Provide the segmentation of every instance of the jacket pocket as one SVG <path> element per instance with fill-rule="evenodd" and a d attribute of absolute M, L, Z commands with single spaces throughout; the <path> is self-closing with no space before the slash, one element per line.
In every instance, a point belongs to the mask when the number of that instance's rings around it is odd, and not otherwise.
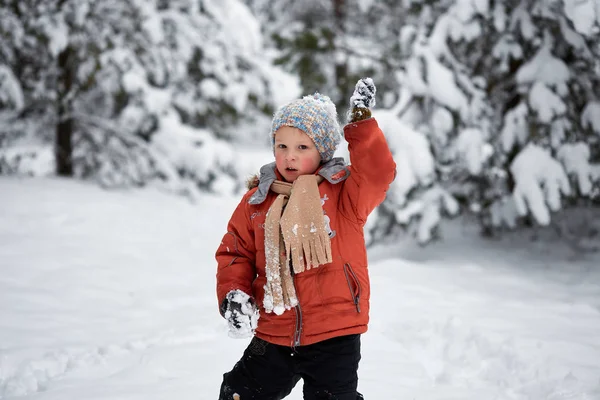
<path fill-rule="evenodd" d="M 316 289 L 320 306 L 339 311 L 361 313 L 360 301 L 364 293 L 364 289 L 362 285 L 365 279 L 361 279 L 361 271 L 355 271 L 349 263 L 341 264 L 336 265 L 333 269 L 333 265 L 314 269 L 319 272 L 316 276 L 317 284 L 310 286 Z M 304 297 L 312 298 L 309 293 Z M 301 292 L 305 287 L 300 288 Z"/>
<path fill-rule="evenodd" d="M 361 312 L 360 305 L 361 287 L 360 282 L 354 271 L 349 263 L 344 263 L 344 273 L 348 286 L 351 296 L 353 302 L 356 308 L 356 310 L 359 314 Z"/>

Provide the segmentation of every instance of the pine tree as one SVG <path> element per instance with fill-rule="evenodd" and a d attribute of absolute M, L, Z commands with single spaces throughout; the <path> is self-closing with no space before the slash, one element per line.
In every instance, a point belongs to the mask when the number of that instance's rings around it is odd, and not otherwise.
<path fill-rule="evenodd" d="M 281 74 L 263 54 L 262 41 L 256 22 L 246 7 L 237 0 L 219 1 L 142 1 L 57 0 L 53 1 L 13 2 L 0 9 L 8 18 L 2 18 L 1 30 L 14 36 L 0 48 L 4 75 L 15 77 L 7 81 L 0 93 L 2 111 L 13 106 L 10 123 L 2 124 L 2 140 L 0 151 L 1 173 L 40 173 L 29 168 L 55 142 L 57 173 L 95 180 L 106 187 L 157 184 L 174 191 L 191 195 L 201 190 L 228 190 L 237 185 L 238 173 L 229 141 L 252 142 L 263 131 L 273 109 Z M 47 129 L 55 125 L 55 133 Z"/>
<path fill-rule="evenodd" d="M 501 226 L 515 227 L 520 219 L 530 216 L 540 225 L 550 224 L 552 213 L 561 209 L 566 197 L 598 197 L 599 174 L 598 124 L 593 112 L 598 106 L 600 53 L 597 8 L 593 1 L 577 2 L 515 1 L 500 2 L 412 2 L 413 9 L 419 12 L 418 24 L 405 26 L 400 36 L 409 55 L 399 76 L 403 117 L 416 132 L 395 146 L 400 153 L 422 133 L 427 139 L 427 145 L 421 145 L 418 150 L 425 159 L 433 159 L 424 172 L 408 174 L 414 178 L 394 183 L 388 199 L 371 225 L 371 237 L 378 238 L 393 234 L 395 226 L 409 226 L 422 244 L 434 238 L 441 216 L 458 212 L 456 200 L 479 215 L 486 233 Z M 402 160 L 399 169 L 412 167 Z M 391 137 L 398 134 L 397 130 L 385 132 Z M 582 21 L 580 15 L 593 16 Z"/>
<path fill-rule="evenodd" d="M 398 166 L 398 177 L 392 186 L 387 199 L 370 220 L 366 231 L 374 241 L 408 230 L 424 244 L 436 236 L 439 223 L 445 215 L 456 215 L 461 209 L 476 212 L 487 235 L 504 226 L 511 228 L 530 218 L 542 225 L 549 223 L 552 214 L 574 198 L 598 198 L 598 132 L 597 106 L 599 55 L 598 4 L 593 0 L 559 2 L 541 0 L 515 1 L 424 1 L 418 0 L 366 2 L 350 1 L 316 1 L 306 9 L 315 10 L 313 15 L 291 2 L 275 2 L 268 0 L 245 0 L 262 21 L 265 31 L 282 55 L 279 61 L 291 71 L 299 74 L 304 92 L 319 90 L 333 92 L 338 106 L 345 107 L 344 82 L 353 82 L 359 76 L 372 75 L 378 87 L 378 109 L 375 113 L 392 147 Z M 333 34 L 322 27 L 337 27 L 334 10 L 338 4 L 343 4 L 341 27 Z"/>

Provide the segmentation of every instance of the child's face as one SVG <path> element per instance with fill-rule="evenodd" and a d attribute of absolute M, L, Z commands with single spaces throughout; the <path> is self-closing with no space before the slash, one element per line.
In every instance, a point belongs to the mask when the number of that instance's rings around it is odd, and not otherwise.
<path fill-rule="evenodd" d="M 275 132 L 275 137 L 274 150 L 277 169 L 287 182 L 293 182 L 299 176 L 313 174 L 320 165 L 321 157 L 314 143 L 310 137 L 300 129 L 287 126 L 283 126 Z"/>

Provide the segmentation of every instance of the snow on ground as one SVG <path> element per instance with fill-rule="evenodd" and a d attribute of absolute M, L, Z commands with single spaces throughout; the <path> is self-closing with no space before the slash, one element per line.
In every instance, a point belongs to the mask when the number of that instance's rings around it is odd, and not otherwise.
<path fill-rule="evenodd" d="M 0 178 L 0 398 L 41 400 L 88 399 L 145 400 L 168 399 L 216 399 L 222 374 L 238 359 L 248 341 L 229 339 L 216 305 L 214 252 L 237 199 L 206 196 L 197 204 L 152 190 L 105 191 L 91 184 L 55 179 L 32 179 Z M 364 336 L 359 388 L 367 400 L 392 399 L 470 399 L 519 400 L 600 399 L 600 258 L 596 255 L 575 256 L 557 243 L 544 244 L 523 239 L 524 235 L 492 242 L 478 238 L 473 227 L 457 221 L 444 225 L 445 241 L 423 249 L 407 241 L 392 247 L 382 247 L 371 250 L 372 314 L 370 329 Z M 292 400 L 302 399 L 300 386 L 288 398 Z"/>

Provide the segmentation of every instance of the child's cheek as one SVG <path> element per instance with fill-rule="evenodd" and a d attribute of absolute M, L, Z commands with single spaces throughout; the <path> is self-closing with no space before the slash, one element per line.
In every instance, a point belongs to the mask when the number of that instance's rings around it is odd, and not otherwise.
<path fill-rule="evenodd" d="M 277 169 L 281 172 L 280 173 L 285 170 L 286 166 L 285 158 L 284 155 L 280 154 L 275 154 L 275 160 Z"/>
<path fill-rule="evenodd" d="M 303 171 L 312 173 L 316 169 L 318 165 L 314 160 L 309 158 L 304 158 L 306 159 L 301 160 L 300 164 Z"/>
<path fill-rule="evenodd" d="M 284 155 L 280 153 L 275 153 L 275 160 L 278 167 L 284 163 Z"/>

